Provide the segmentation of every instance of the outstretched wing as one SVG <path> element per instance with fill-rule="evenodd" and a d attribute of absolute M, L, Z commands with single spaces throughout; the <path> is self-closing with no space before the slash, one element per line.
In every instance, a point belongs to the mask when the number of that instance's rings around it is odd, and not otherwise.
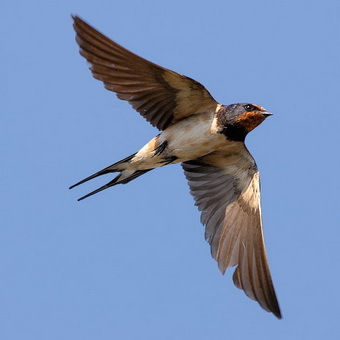
<path fill-rule="evenodd" d="M 212 256 L 217 260 L 220 271 L 224 273 L 228 267 L 237 266 L 233 278 L 234 284 L 239 288 L 244 290 L 247 296 L 256 301 L 266 310 L 281 318 L 281 314 L 271 277 L 266 255 L 262 226 L 260 203 L 259 173 L 254 160 L 243 143 L 237 142 L 232 145 L 219 150 L 201 158 L 186 162 L 182 164 L 197 206 L 202 213 L 201 220 L 205 227 L 205 236 L 211 247 Z"/>
<path fill-rule="evenodd" d="M 124 48 L 103 35 L 78 17 L 74 17 L 74 28 L 77 34 L 76 40 L 80 47 L 80 54 L 85 57 L 91 65 L 91 70 L 94 78 L 102 81 L 107 89 L 117 93 L 117 97 L 128 102 L 144 117 L 153 125 L 162 130 L 173 123 L 186 117 L 216 108 L 217 103 L 203 85 L 192 79 L 152 63 L 140 57 Z"/>

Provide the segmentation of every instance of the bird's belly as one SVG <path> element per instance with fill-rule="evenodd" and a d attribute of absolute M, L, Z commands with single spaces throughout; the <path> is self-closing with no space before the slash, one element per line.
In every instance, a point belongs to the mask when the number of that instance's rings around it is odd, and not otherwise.
<path fill-rule="evenodd" d="M 177 123 L 163 131 L 161 134 L 154 138 L 139 151 L 131 162 L 132 167 L 140 169 L 148 169 L 162 166 L 166 164 L 182 162 L 194 159 L 206 155 L 229 143 L 226 137 L 218 131 L 213 113 L 206 113 L 199 115 L 193 116 Z"/>
<path fill-rule="evenodd" d="M 178 133 L 172 138 L 168 142 L 166 151 L 169 155 L 177 157 L 176 162 L 181 162 L 197 158 L 205 155 L 223 146 L 228 142 L 225 136 L 219 133 L 212 133 L 207 129 L 203 127 L 200 129 L 196 127 L 188 129 L 182 133 Z"/>

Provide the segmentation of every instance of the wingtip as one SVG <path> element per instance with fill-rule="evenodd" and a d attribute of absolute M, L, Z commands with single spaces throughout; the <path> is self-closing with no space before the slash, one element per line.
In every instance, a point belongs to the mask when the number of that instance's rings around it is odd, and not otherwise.
<path fill-rule="evenodd" d="M 75 21 L 78 20 L 82 20 L 79 16 L 75 14 L 71 14 L 71 18 Z"/>
<path fill-rule="evenodd" d="M 74 23 L 78 20 L 80 19 L 77 15 L 73 14 L 71 14 L 71 19 L 72 19 Z"/>
<path fill-rule="evenodd" d="M 71 17 L 73 21 L 73 26 L 76 31 L 76 27 L 78 27 L 83 24 L 89 25 L 82 19 L 82 18 L 77 15 L 73 14 L 71 14 Z"/>
<path fill-rule="evenodd" d="M 273 314 L 280 320 L 284 319 L 283 318 L 283 317 L 280 310 L 276 310 L 278 311 L 273 311 Z"/>

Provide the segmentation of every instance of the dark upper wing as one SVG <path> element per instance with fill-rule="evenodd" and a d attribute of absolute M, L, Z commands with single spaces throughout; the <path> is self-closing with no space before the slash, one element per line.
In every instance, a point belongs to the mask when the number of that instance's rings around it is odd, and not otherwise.
<path fill-rule="evenodd" d="M 183 118 L 215 108 L 217 103 L 203 85 L 190 78 L 159 66 L 140 57 L 131 52 L 109 39 L 79 18 L 74 16 L 74 28 L 77 34 L 76 39 L 80 47 L 80 52 L 91 65 L 93 77 L 102 81 L 107 89 L 117 93 L 118 98 L 128 101 L 135 109 L 153 125 L 162 130 L 171 124 Z"/>
<path fill-rule="evenodd" d="M 211 247 L 212 256 L 217 260 L 219 268 L 223 274 L 228 267 L 237 266 L 233 277 L 234 283 L 237 287 L 243 289 L 248 297 L 257 301 L 267 311 L 272 312 L 280 319 L 281 314 L 271 277 L 266 255 L 265 247 L 262 229 L 260 202 L 259 173 L 254 160 L 242 142 L 238 142 L 230 146 L 193 161 L 186 162 L 182 164 L 197 206 L 202 213 L 201 220 L 205 227 L 205 236 Z"/>

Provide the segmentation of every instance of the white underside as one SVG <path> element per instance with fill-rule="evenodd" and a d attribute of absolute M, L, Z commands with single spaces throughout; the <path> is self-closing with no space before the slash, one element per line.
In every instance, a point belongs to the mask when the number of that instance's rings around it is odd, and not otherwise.
<path fill-rule="evenodd" d="M 125 169 L 138 170 L 154 168 L 164 165 L 164 158 L 175 156 L 178 158 L 172 163 L 176 163 L 191 160 L 205 155 L 229 143 L 224 135 L 219 132 L 216 123 L 215 112 L 209 112 L 198 115 L 194 115 L 171 126 L 144 146 L 135 156 L 128 165 L 123 166 Z M 154 151 L 156 147 L 162 144 L 163 142 L 167 142 L 165 149 L 160 153 L 156 155 Z"/>

